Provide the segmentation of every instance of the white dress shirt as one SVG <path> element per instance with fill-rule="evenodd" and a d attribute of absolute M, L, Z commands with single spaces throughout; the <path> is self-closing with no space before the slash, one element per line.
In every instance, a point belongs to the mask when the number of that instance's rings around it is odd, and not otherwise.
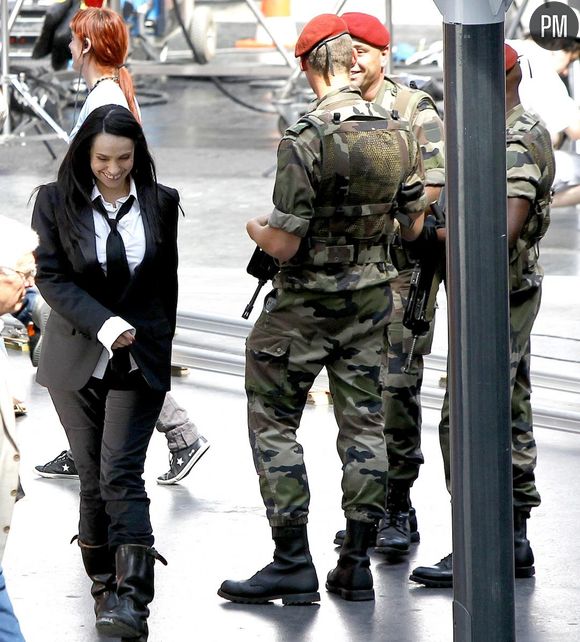
<path fill-rule="evenodd" d="M 92 191 L 91 200 L 99 198 L 109 217 L 114 219 L 121 205 L 132 195 L 134 200 L 131 208 L 118 223 L 117 228 L 124 244 L 129 268 L 131 276 L 142 261 L 145 253 L 146 245 L 144 226 L 140 210 L 135 183 L 131 177 L 129 195 L 121 198 L 112 204 L 106 201 L 95 183 Z M 120 317 L 116 316 L 108 319 L 97 333 L 97 338 L 104 348 L 92 376 L 102 380 L 109 360 L 113 355 L 112 345 L 121 333 L 129 331 L 135 334 L 135 329 L 126 321 Z M 111 229 L 109 224 L 98 210 L 93 209 L 93 216 L 97 258 L 105 274 L 107 273 L 106 252 L 106 242 Z M 137 365 L 130 356 L 131 370 L 137 369 Z"/>

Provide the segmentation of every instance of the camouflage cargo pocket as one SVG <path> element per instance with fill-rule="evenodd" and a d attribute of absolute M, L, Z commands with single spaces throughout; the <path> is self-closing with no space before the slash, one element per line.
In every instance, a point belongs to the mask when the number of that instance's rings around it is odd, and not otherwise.
<path fill-rule="evenodd" d="M 246 389 L 263 395 L 276 396 L 282 396 L 287 389 L 287 378 L 289 350 L 291 339 L 287 337 L 275 336 L 258 328 L 254 327 L 246 342 L 246 356 L 245 385 Z"/>

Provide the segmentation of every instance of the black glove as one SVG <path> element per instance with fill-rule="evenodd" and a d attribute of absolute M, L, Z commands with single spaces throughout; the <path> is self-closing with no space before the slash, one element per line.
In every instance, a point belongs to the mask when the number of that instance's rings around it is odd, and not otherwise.
<path fill-rule="evenodd" d="M 423 183 L 417 182 L 409 185 L 401 185 L 398 191 L 396 198 L 399 207 L 403 206 L 410 202 L 414 201 L 421 196 L 424 191 Z"/>
<path fill-rule="evenodd" d="M 413 241 L 407 241 L 402 238 L 402 246 L 410 255 L 413 260 L 420 260 L 426 256 L 434 254 L 440 250 L 440 243 L 437 237 L 437 230 L 439 226 L 436 219 L 432 214 L 428 214 L 424 220 L 423 228 L 419 236 Z"/>

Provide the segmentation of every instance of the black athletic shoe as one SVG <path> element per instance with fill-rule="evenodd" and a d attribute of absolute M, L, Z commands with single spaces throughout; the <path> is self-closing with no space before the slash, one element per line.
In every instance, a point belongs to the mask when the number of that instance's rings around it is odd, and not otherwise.
<path fill-rule="evenodd" d="M 184 478 L 192 469 L 197 462 L 208 449 L 210 445 L 204 437 L 200 436 L 193 445 L 170 453 L 170 470 L 157 478 L 157 483 L 163 485 L 169 485 L 174 484 Z"/>
<path fill-rule="evenodd" d="M 54 459 L 43 465 L 35 466 L 35 469 L 39 475 L 46 478 L 79 479 L 78 473 L 74 462 L 68 450 L 64 450 Z"/>

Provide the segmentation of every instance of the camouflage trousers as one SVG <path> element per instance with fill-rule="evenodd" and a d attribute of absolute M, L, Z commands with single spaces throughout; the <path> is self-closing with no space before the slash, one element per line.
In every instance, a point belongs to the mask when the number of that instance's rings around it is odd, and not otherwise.
<path fill-rule="evenodd" d="M 425 462 L 421 448 L 421 434 L 422 416 L 420 395 L 423 377 L 423 355 L 430 353 L 434 335 L 434 318 L 427 334 L 418 338 L 408 372 L 403 372 L 412 344 L 412 333 L 402 323 L 409 290 L 412 269 L 400 270 L 398 278 L 390 282 L 393 292 L 393 310 L 387 331 L 385 352 L 386 364 L 384 368 L 383 397 L 385 416 L 384 430 L 389 466 L 389 481 L 405 481 L 411 486 L 418 477 L 420 465 Z"/>
<path fill-rule="evenodd" d="M 246 341 L 246 378 L 249 436 L 268 519 L 272 527 L 307 523 L 310 498 L 309 487 L 302 446 L 297 440 L 297 432 L 310 388 L 323 366 L 327 369 L 335 416 L 338 426 L 337 448 L 342 464 L 342 507 L 347 518 L 367 522 L 376 522 L 384 513 L 387 471 L 387 462 L 383 431 L 383 411 L 380 387 L 383 338 L 392 303 L 390 287 L 386 283 L 360 290 L 329 293 L 302 291 L 275 290 L 266 297 L 263 311 Z"/>
<path fill-rule="evenodd" d="M 515 508 L 527 510 L 540 505 L 541 499 L 535 483 L 535 471 L 537 460 L 537 450 L 533 432 L 533 423 L 531 403 L 530 359 L 531 351 L 530 338 L 532 327 L 539 310 L 541 299 L 541 286 L 536 289 L 527 291 L 524 297 L 510 296 L 510 352 L 511 417 L 513 493 L 513 503 Z M 443 456 L 447 488 L 451 493 L 449 416 L 449 398 L 446 390 L 439 428 L 440 444 Z"/>

